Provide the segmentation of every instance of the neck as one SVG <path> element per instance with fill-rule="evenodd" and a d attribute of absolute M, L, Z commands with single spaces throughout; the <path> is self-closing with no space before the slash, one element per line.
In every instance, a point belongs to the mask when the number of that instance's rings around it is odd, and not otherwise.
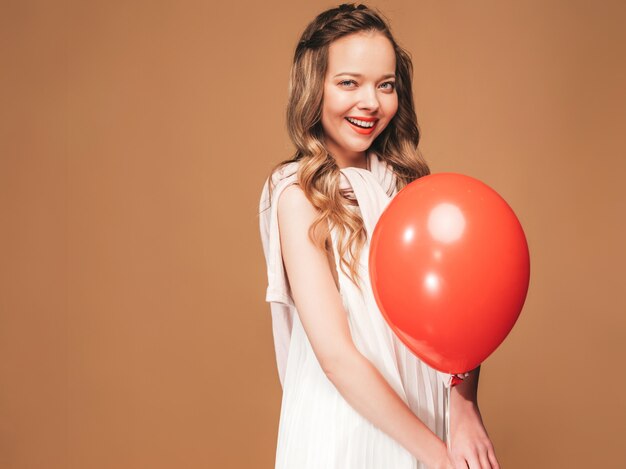
<path fill-rule="evenodd" d="M 369 170 L 368 163 L 368 156 L 366 152 L 359 152 L 353 153 L 348 155 L 336 152 L 331 152 L 331 154 L 335 160 L 338 167 L 341 168 L 354 167 Z"/>

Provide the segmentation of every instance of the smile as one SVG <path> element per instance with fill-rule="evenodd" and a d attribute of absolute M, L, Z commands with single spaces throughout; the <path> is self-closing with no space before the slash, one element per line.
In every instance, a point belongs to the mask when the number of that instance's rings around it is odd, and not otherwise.
<path fill-rule="evenodd" d="M 345 118 L 354 130 L 358 133 L 366 135 L 372 133 L 377 124 L 378 120 L 374 121 L 366 121 L 347 117 Z"/>

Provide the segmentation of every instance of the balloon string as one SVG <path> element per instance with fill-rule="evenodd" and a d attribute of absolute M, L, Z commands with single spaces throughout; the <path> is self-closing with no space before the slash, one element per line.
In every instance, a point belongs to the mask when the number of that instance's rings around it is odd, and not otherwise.
<path fill-rule="evenodd" d="M 451 385 L 447 387 L 447 400 L 445 408 L 445 421 L 446 419 L 445 427 L 446 443 L 448 451 L 452 450 L 451 449 L 450 440 L 450 395 L 452 386 Z"/>

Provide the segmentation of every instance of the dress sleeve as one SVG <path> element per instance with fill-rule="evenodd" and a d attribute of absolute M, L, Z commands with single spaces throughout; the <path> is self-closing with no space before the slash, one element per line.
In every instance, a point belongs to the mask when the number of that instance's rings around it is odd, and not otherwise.
<path fill-rule="evenodd" d="M 283 387 L 287 364 L 295 306 L 291 293 L 282 257 L 279 231 L 278 226 L 277 202 L 280 195 L 287 186 L 297 181 L 294 176 L 280 181 L 273 189 L 270 200 L 268 187 L 269 179 L 265 181 L 260 202 L 260 229 L 264 254 L 266 261 L 268 283 L 265 296 L 265 301 L 270 303 L 270 308 L 272 319 L 272 326 L 276 360 L 280 382 Z"/>
<path fill-rule="evenodd" d="M 291 177 L 282 180 L 273 188 L 270 201 L 268 186 L 268 181 L 265 182 L 260 204 L 260 229 L 266 263 L 268 284 L 266 290 L 265 302 L 274 302 L 284 304 L 288 306 L 295 307 L 286 273 L 282 256 L 280 236 L 278 224 L 277 202 L 283 190 L 289 185 L 296 182 L 295 177 Z"/>

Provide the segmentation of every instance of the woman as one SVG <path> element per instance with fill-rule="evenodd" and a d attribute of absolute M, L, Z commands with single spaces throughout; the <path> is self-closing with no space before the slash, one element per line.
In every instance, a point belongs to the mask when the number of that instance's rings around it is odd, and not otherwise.
<path fill-rule="evenodd" d="M 276 165 L 264 185 L 260 203 L 262 241 L 268 269 L 267 300 L 271 305 L 276 356 L 283 392 L 275 468 L 399 469 L 428 468 L 500 468 L 481 418 L 476 399 L 479 368 L 463 376 L 446 396 L 451 377 L 432 369 L 412 354 L 388 327 L 375 303 L 367 272 L 367 253 L 373 228 L 384 207 L 404 185 L 430 172 L 417 150 L 419 138 L 412 93 L 412 63 L 409 55 L 396 43 L 382 15 L 363 5 L 345 4 L 319 14 L 306 28 L 296 48 L 289 85 L 288 132 L 297 150 L 292 158 Z M 445 418 L 447 405 L 450 410 L 449 429 Z"/>

